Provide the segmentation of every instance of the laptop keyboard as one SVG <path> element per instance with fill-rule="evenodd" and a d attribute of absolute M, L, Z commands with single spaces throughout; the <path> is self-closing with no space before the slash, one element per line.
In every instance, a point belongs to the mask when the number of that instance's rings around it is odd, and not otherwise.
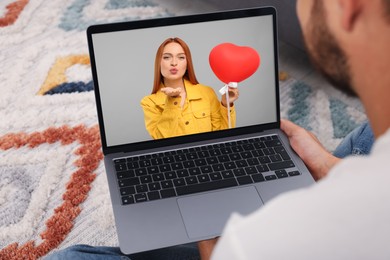
<path fill-rule="evenodd" d="M 202 146 L 132 157 L 115 159 L 114 162 L 117 174 L 117 178 L 123 205 L 143 202 L 224 188 L 279 179 L 299 175 L 301 173 L 293 169 L 295 166 L 279 139 L 277 135 L 267 136 Z"/>

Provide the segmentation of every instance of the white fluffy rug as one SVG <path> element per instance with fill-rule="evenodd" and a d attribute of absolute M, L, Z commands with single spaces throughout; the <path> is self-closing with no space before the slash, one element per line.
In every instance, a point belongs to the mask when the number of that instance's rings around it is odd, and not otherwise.
<path fill-rule="evenodd" d="M 95 245 L 116 246 L 117 240 L 106 180 L 103 169 L 94 99 L 93 95 L 85 30 L 89 24 L 173 15 L 169 10 L 148 0 L 106 0 L 102 1 L 84 0 L 51 1 L 37 0 L 1 0 L 0 5 L 0 61 L 2 65 L 0 76 L 0 259 L 35 259 L 61 248 L 80 243 Z M 288 118 L 314 131 L 330 150 L 334 149 L 343 136 L 366 118 L 359 102 L 334 91 L 317 89 L 291 78 L 281 84 L 282 117 Z"/>

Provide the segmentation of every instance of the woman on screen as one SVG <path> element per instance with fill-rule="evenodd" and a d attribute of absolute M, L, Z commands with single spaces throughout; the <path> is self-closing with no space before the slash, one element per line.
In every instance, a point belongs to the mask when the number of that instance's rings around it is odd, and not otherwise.
<path fill-rule="evenodd" d="M 153 139 L 157 139 L 220 130 L 228 128 L 228 114 L 225 94 L 220 101 L 212 88 L 198 83 L 193 67 L 191 54 L 189 48 L 185 42 L 179 38 L 167 38 L 159 47 L 157 51 L 155 61 L 154 82 L 152 94 L 144 97 L 140 102 L 144 112 L 145 124 L 147 130 Z M 238 89 L 229 87 L 230 115 L 232 127 L 235 127 L 236 120 L 234 102 L 239 96 Z"/>

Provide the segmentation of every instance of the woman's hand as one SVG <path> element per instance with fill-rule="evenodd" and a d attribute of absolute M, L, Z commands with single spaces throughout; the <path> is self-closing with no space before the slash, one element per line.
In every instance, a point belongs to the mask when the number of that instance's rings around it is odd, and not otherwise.
<path fill-rule="evenodd" d="M 236 101 L 237 100 L 239 96 L 239 92 L 238 88 L 233 88 L 229 87 L 228 89 L 229 99 L 230 106 L 233 106 L 234 101 Z M 222 94 L 222 99 L 221 101 L 223 106 L 226 107 L 227 107 L 227 103 L 226 94 L 224 94 L 223 96 Z"/>
<path fill-rule="evenodd" d="M 165 88 L 161 88 L 161 92 L 162 92 L 168 96 L 171 97 L 177 97 L 181 95 L 182 93 L 182 88 L 178 88 L 164 87 Z"/>
<path fill-rule="evenodd" d="M 291 122 L 287 120 L 281 120 L 281 129 L 285 132 L 289 139 L 291 146 L 295 151 L 302 159 L 308 168 L 312 175 L 315 180 L 318 180 L 326 176 L 330 169 L 342 159 L 340 159 L 334 156 L 325 149 L 314 134 Z"/>

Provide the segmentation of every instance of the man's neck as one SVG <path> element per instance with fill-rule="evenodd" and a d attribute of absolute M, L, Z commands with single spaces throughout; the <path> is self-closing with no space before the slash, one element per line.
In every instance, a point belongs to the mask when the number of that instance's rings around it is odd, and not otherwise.
<path fill-rule="evenodd" d="M 350 63 L 352 71 L 353 81 L 354 88 L 358 94 L 365 108 L 375 136 L 377 138 L 385 133 L 390 127 L 390 74 L 389 70 L 390 66 L 390 53 L 389 49 L 390 43 L 390 24 L 383 22 L 383 18 L 379 17 L 377 23 L 364 24 L 366 30 L 358 37 L 355 42 L 350 45 L 349 51 Z"/>
<path fill-rule="evenodd" d="M 355 71 L 356 76 L 355 80 L 355 84 L 357 87 L 357 91 L 364 106 L 375 136 L 377 138 L 386 132 L 390 127 L 390 74 L 389 70 L 390 66 L 390 54 L 382 44 L 376 44 L 374 40 L 372 44 L 376 46 L 379 50 L 370 52 L 371 57 L 366 56 L 361 59 L 359 67 L 360 69 Z M 390 39 L 388 43 L 390 47 Z"/>

